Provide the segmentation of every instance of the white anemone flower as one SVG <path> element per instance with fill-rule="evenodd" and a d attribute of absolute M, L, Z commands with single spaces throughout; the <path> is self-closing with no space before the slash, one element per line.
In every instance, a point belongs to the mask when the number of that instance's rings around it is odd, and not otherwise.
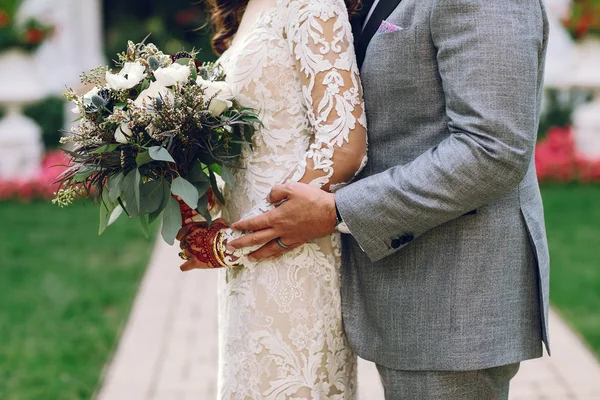
<path fill-rule="evenodd" d="M 174 105 L 174 96 L 170 89 L 162 85 L 158 82 L 151 82 L 149 87 L 140 93 L 140 94 L 134 102 L 135 106 L 142 107 L 151 105 L 155 98 L 161 97 L 163 101 L 167 101 Z"/>
<path fill-rule="evenodd" d="M 115 90 L 131 89 L 142 81 L 146 77 L 145 68 L 141 63 L 137 62 L 129 63 L 125 63 L 121 71 L 117 74 L 113 74 L 107 71 L 106 74 L 106 80 L 109 88 Z"/>
<path fill-rule="evenodd" d="M 102 88 L 96 86 L 88 92 L 83 96 L 84 104 L 87 105 L 91 104 L 91 100 L 93 96 L 98 95 L 99 92 Z M 75 114 L 80 114 L 79 106 L 75 106 L 71 111 Z"/>
<path fill-rule="evenodd" d="M 174 63 L 165 68 L 160 68 L 155 71 L 154 74 L 157 82 L 163 86 L 167 87 L 172 86 L 178 83 L 183 82 L 187 82 L 191 73 L 190 67 L 175 63 Z"/>

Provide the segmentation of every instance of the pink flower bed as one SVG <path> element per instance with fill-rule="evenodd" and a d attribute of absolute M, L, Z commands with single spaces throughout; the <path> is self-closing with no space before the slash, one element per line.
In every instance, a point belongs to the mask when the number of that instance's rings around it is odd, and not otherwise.
<path fill-rule="evenodd" d="M 54 151 L 46 154 L 43 161 L 40 174 L 36 179 L 29 181 L 4 181 L 0 180 L 0 201 L 5 200 L 31 201 L 35 199 L 51 199 L 58 188 L 58 185 L 54 183 L 59 175 L 67 168 L 63 165 L 67 165 L 68 159 L 62 151 Z"/>
<path fill-rule="evenodd" d="M 600 160 L 590 160 L 586 159 L 577 153 L 572 132 L 569 128 L 554 128 L 548 133 L 547 137 L 540 141 L 536 147 L 535 164 L 540 182 L 551 182 L 568 183 L 572 182 L 593 183 L 600 183 Z"/>

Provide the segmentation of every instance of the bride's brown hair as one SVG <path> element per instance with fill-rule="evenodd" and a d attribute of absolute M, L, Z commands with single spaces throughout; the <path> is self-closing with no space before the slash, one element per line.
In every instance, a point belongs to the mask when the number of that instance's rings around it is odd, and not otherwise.
<path fill-rule="evenodd" d="M 229 46 L 233 37 L 237 31 L 242 17 L 249 0 L 206 0 L 207 7 L 215 33 L 212 39 L 212 47 L 216 54 L 221 55 Z M 345 0 L 349 14 L 354 15 L 361 7 L 362 0 Z"/>

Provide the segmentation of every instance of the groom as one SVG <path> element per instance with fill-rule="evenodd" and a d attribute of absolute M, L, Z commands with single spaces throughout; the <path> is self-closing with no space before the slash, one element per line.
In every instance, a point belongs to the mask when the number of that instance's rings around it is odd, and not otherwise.
<path fill-rule="evenodd" d="M 355 23 L 355 43 L 364 88 L 370 140 L 369 164 L 356 181 L 332 195 L 299 183 L 274 187 L 269 201 L 288 200 L 267 214 L 234 224 L 233 228 L 253 232 L 230 244 L 234 249 L 273 239 L 253 255 L 258 259 L 280 254 L 286 245 L 291 248 L 339 229 L 343 238 L 343 317 L 349 341 L 360 356 L 377 364 L 388 400 L 484 400 L 507 399 L 509 384 L 521 361 L 542 356 L 542 340 L 548 345 L 547 325 L 549 262 L 541 199 L 533 159 L 539 117 L 548 28 L 542 0 L 382 0 L 374 3 L 370 0 Z"/>

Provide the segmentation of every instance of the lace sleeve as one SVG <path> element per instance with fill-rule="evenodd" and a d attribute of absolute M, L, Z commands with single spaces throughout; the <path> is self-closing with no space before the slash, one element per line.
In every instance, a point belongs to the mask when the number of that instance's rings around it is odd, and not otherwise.
<path fill-rule="evenodd" d="M 305 158 L 296 171 L 291 180 L 311 184 L 327 190 L 335 189 L 341 184 L 349 182 L 362 168 L 366 162 L 367 141 L 365 116 L 360 79 L 354 51 L 352 33 L 344 0 L 323 0 L 319 2 L 304 0 L 293 0 L 288 4 L 289 16 L 285 31 L 290 48 L 296 60 L 303 87 L 304 104 L 313 130 L 313 137 Z"/>

